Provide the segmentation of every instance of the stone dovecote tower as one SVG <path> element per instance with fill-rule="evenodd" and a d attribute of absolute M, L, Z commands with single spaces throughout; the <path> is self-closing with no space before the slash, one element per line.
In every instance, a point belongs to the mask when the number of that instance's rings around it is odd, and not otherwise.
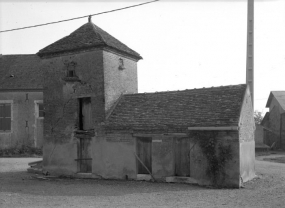
<path fill-rule="evenodd" d="M 62 171 L 69 170 L 77 166 L 73 164 L 78 156 L 76 152 L 82 147 L 77 144 L 79 140 L 75 138 L 78 131 L 92 131 L 96 125 L 104 121 L 109 112 L 115 104 L 122 94 L 130 94 L 138 92 L 137 74 L 137 63 L 142 57 L 136 52 L 94 24 L 90 21 L 83 25 L 69 35 L 40 50 L 37 54 L 42 60 L 41 69 L 43 76 L 45 117 L 44 122 L 44 167 L 61 167 Z M 62 158 L 62 151 L 68 152 L 70 158 Z"/>

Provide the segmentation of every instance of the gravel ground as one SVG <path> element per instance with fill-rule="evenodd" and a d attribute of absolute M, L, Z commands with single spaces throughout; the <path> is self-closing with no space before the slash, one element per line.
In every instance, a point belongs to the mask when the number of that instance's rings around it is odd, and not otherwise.
<path fill-rule="evenodd" d="M 0 158 L 0 208 L 13 207 L 192 207 L 199 207 L 203 208 L 212 207 L 251 207 L 266 208 L 285 207 L 285 164 L 261 161 L 264 157 L 257 157 L 256 166 L 257 178 L 245 184 L 243 189 L 214 189 L 184 184 L 172 184 L 129 181 L 105 180 L 75 179 L 58 179 L 42 180 L 34 178 L 35 174 L 27 173 L 28 162 L 36 161 L 40 158 Z"/>

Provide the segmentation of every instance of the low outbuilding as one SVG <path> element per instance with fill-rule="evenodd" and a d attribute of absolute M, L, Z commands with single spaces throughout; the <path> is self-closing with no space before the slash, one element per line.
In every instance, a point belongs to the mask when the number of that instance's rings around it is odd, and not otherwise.
<path fill-rule="evenodd" d="M 152 180 L 172 182 L 182 182 L 197 183 L 203 185 L 212 185 L 232 187 L 240 187 L 242 183 L 251 179 L 255 176 L 254 164 L 255 152 L 254 132 L 255 128 L 250 94 L 246 85 L 236 85 L 179 91 L 151 93 L 143 93 L 124 95 L 117 102 L 101 129 L 92 140 L 91 150 L 92 160 L 92 173 L 103 178 L 134 179 Z"/>

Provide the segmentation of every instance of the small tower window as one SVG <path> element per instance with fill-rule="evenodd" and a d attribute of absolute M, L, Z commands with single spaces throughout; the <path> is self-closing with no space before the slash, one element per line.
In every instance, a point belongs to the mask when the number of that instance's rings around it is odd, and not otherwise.
<path fill-rule="evenodd" d="M 121 70 L 125 69 L 124 65 L 124 61 L 121 57 L 119 60 L 119 70 Z"/>
<path fill-rule="evenodd" d="M 71 62 L 67 64 L 67 72 L 66 76 L 69 77 L 76 77 L 75 69 L 76 65 L 76 63 L 75 62 Z"/>
<path fill-rule="evenodd" d="M 75 77 L 75 70 L 68 70 L 67 73 L 67 77 Z"/>

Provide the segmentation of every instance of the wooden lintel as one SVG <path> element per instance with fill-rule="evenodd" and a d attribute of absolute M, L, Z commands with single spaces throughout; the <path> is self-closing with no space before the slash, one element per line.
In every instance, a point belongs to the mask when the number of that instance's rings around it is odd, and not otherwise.
<path fill-rule="evenodd" d="M 92 160 L 92 158 L 78 158 L 80 159 L 75 159 L 75 161 L 88 160 Z"/>
<path fill-rule="evenodd" d="M 150 137 L 159 136 L 163 136 L 174 137 L 172 136 L 179 137 L 184 137 L 188 135 L 185 133 L 173 133 L 157 134 L 146 134 L 136 133 L 132 135 L 135 137 Z"/>
<path fill-rule="evenodd" d="M 188 127 L 188 130 L 196 130 L 205 131 L 209 130 L 207 131 L 214 130 L 239 130 L 239 127 L 237 126 L 222 126 L 220 127 Z"/>

